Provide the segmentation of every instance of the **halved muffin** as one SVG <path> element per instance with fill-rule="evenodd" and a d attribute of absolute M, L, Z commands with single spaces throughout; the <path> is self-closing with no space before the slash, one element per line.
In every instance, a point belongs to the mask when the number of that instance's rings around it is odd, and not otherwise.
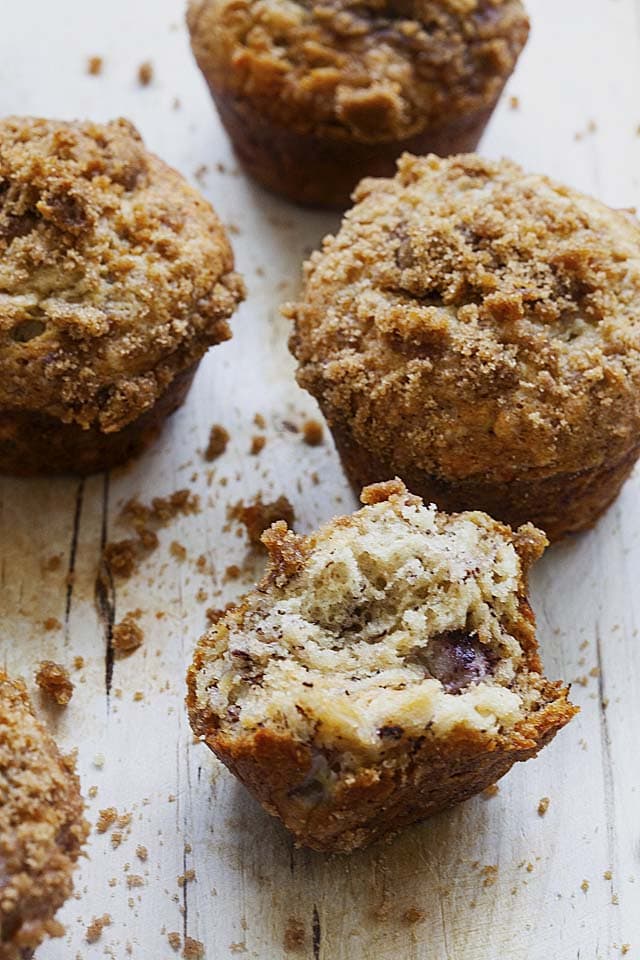
<path fill-rule="evenodd" d="M 305 205 L 344 208 L 361 177 L 392 175 L 396 158 L 405 150 L 446 155 L 475 149 L 528 36 L 529 22 L 521 0 L 252 0 L 189 0 L 188 22 L 193 50 L 239 160 L 247 171 L 265 187 Z"/>
<path fill-rule="evenodd" d="M 341 227 L 307 263 L 303 294 L 287 312 L 296 321 L 291 347 L 299 362 L 298 381 L 320 402 L 354 491 L 382 478 L 399 475 L 414 493 L 448 511 L 479 509 L 515 527 L 530 520 L 552 540 L 591 526 L 616 497 L 640 454 L 640 223 L 629 211 L 613 210 L 594 199 L 512 163 L 469 155 L 447 158 L 403 156 L 395 178 L 362 181 Z"/>
<path fill-rule="evenodd" d="M 72 760 L 61 756 L 51 737 L 34 715 L 23 683 L 12 680 L 0 669 L 0 960 L 25 960 L 46 936 L 60 936 L 64 930 L 54 918 L 57 911 L 73 892 L 72 874 L 88 832 L 88 826 L 83 816 L 84 806 Z"/>
<path fill-rule="evenodd" d="M 183 402 L 200 359 L 209 347 L 231 337 L 227 320 L 243 297 L 243 282 L 233 270 L 233 256 L 224 228 L 208 203 L 181 175 L 146 150 L 137 130 L 125 120 L 99 124 L 13 117 L 0 121 L 0 472 L 19 474 L 66 472 L 88 473 L 108 469 L 137 453 L 153 439 L 167 416 Z"/>
<path fill-rule="evenodd" d="M 280 521 L 263 535 L 271 561 L 265 579 L 202 637 L 188 675 L 188 708 L 193 729 L 272 814 L 278 816 L 301 844 L 325 851 L 351 851 L 477 793 L 506 773 L 515 762 L 533 757 L 575 713 L 563 686 L 542 677 L 532 613 L 526 596 L 528 568 L 543 551 L 546 537 L 529 524 L 515 532 L 478 511 L 449 516 L 426 506 L 397 480 L 369 487 L 362 492 L 363 510 L 334 520 L 309 537 L 296 536 Z"/>

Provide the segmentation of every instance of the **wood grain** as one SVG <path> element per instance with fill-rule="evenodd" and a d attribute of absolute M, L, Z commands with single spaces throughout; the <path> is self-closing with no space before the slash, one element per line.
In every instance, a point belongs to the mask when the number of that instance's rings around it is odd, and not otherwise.
<path fill-rule="evenodd" d="M 183 710 L 184 674 L 194 641 L 205 626 L 205 608 L 233 599 L 258 569 L 252 560 L 243 581 L 224 579 L 227 566 L 246 563 L 247 545 L 227 523 L 227 506 L 257 494 L 290 497 L 302 530 L 354 505 L 330 443 L 311 449 L 283 424 L 301 424 L 315 408 L 295 385 L 279 303 L 295 291 L 301 259 L 337 221 L 332 216 L 305 214 L 269 197 L 240 177 L 189 52 L 180 0 L 113 0 L 107 5 L 41 0 L 3 10 L 0 112 L 105 118 L 122 114 L 136 121 L 150 146 L 193 179 L 198 169 L 201 188 L 234 231 L 232 239 L 251 294 L 234 321 L 234 340 L 210 352 L 185 408 L 175 415 L 156 447 L 136 465 L 107 477 L 0 482 L 0 663 L 31 681 L 38 660 L 85 658 L 69 708 L 56 712 L 37 701 L 63 746 L 79 750 L 79 766 L 93 821 L 102 807 L 132 813 L 131 830 L 114 849 L 113 833 L 93 834 L 73 899 L 61 913 L 68 935 L 40 949 L 39 960 L 110 957 L 170 960 L 169 931 L 204 942 L 208 960 L 239 957 L 323 960 L 600 960 L 640 954 L 640 838 L 639 834 L 640 626 L 640 479 L 637 473 L 596 530 L 551 549 L 534 574 L 533 598 L 548 675 L 571 679 L 582 714 L 539 759 L 512 771 L 493 798 L 480 797 L 380 847 L 334 860 L 297 849 L 191 735 Z M 640 204 L 640 1 L 636 0 L 528 0 L 534 24 L 531 41 L 481 148 L 488 156 L 506 155 L 624 207 Z M 104 542 L 128 535 L 117 516 L 131 495 L 146 501 L 185 486 L 200 494 L 202 510 L 160 531 L 160 547 L 127 583 L 99 575 Z M 113 656 L 112 625 L 140 607 L 145 645 L 126 660 Z M 201 457 L 213 423 L 225 425 L 232 437 L 226 454 L 212 466 Z M 86 925 L 106 912 L 113 918 L 96 945 L 85 943 Z M 136 82 L 137 65 L 148 58 L 154 63 L 154 82 L 144 89 Z M 96 53 L 105 58 L 102 76 L 87 76 L 84 61 Z M 262 454 L 247 455 L 254 433 L 268 437 Z M 169 552 L 173 540 L 187 547 L 187 559 L 179 563 Z M 536 810 L 542 796 L 551 800 L 544 818 Z M 265 432 L 253 423 L 256 412 L 267 419 Z M 47 618 L 59 620 L 60 629 L 44 630 Z M 149 850 L 146 862 L 135 854 L 138 844 Z M 61 557 L 57 569 L 45 569 L 52 556 Z"/>

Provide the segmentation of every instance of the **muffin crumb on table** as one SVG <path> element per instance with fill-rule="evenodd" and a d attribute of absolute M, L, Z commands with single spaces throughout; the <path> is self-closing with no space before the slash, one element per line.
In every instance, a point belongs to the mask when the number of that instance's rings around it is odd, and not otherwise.
<path fill-rule="evenodd" d="M 70 701 L 73 695 L 74 685 L 70 678 L 68 670 L 63 666 L 51 660 L 44 660 L 39 663 L 35 676 L 35 682 L 43 694 L 60 706 L 66 706 Z"/>

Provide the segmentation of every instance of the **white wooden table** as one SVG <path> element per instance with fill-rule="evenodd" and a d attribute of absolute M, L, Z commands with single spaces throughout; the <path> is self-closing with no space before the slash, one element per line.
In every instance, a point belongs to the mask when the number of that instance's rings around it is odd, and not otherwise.
<path fill-rule="evenodd" d="M 386 844 L 343 859 L 294 850 L 287 834 L 252 801 L 203 746 L 194 743 L 183 709 L 184 675 L 194 641 L 205 626 L 205 608 L 232 599 L 246 583 L 223 580 L 227 565 L 245 561 L 246 543 L 224 527 L 228 505 L 257 494 L 290 496 L 302 530 L 354 505 L 329 441 L 314 450 L 282 426 L 314 414 L 313 404 L 295 385 L 279 303 L 295 290 L 302 256 L 337 222 L 332 216 L 306 214 L 267 196 L 239 175 L 188 47 L 181 0 L 3 0 L 0 41 L 0 112 L 104 119 L 125 115 L 138 125 L 151 148 L 199 183 L 228 225 L 250 296 L 234 319 L 234 341 L 213 350 L 200 371 L 187 406 L 175 416 L 156 448 L 126 471 L 85 480 L 0 481 L 0 664 L 25 677 L 41 710 L 64 748 L 76 748 L 90 819 L 110 805 L 133 819 L 115 850 L 112 831 L 92 834 L 77 880 L 77 895 L 61 913 L 68 935 L 40 948 L 40 960 L 108 957 L 171 960 L 170 931 L 203 942 L 208 960 L 247 956 L 267 960 L 296 956 L 317 960 L 582 960 L 640 957 L 640 540 L 639 475 L 593 532 L 551 549 L 535 573 L 532 593 L 548 675 L 570 679 L 582 713 L 537 760 L 512 770 L 494 797 L 480 797 Z M 530 0 L 532 38 L 481 148 L 489 156 L 505 154 L 626 208 L 640 202 L 640 0 Z M 200 494 L 203 510 L 160 531 L 161 548 L 98 610 L 94 594 L 102 542 L 128 535 L 116 522 L 121 504 L 135 494 L 145 501 L 186 486 Z M 33 688 L 33 667 L 45 657 L 70 665 L 77 689 L 67 710 L 55 711 L 42 704 Z M 140 651 L 111 665 L 106 657 L 108 620 L 140 607 L 146 639 Z M 213 423 L 224 424 L 232 439 L 211 480 L 201 453 Z M 256 412 L 267 419 L 265 450 L 248 456 Z M 105 914 L 112 920 L 91 946 L 84 940 L 90 919 Z M 140 62 L 152 60 L 155 80 L 145 89 L 136 80 Z M 84 67 L 90 55 L 104 56 L 103 75 L 91 78 Z M 172 540 L 185 545 L 189 556 L 180 564 L 169 554 Z M 536 811 L 543 796 L 551 798 L 544 818 Z M 57 618 L 61 629 L 44 630 L 47 618 Z M 61 557 L 59 569 L 44 569 L 55 554 Z M 181 886 L 177 879 L 191 869 L 196 876 Z M 149 852 L 143 863 L 135 852 L 140 844 Z M 195 563 L 200 554 L 208 559 L 204 573 Z"/>

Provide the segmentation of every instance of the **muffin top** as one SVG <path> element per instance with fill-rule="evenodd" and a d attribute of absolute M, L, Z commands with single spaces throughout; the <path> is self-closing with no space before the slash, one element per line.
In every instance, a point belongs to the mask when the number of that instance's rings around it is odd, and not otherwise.
<path fill-rule="evenodd" d="M 241 95 L 272 120 L 300 131 L 372 142 L 407 138 L 431 124 L 491 105 L 512 70 L 528 35 L 528 19 L 519 0 L 318 0 L 191 0 L 188 17 L 194 52 L 200 66 L 216 93 Z"/>
<path fill-rule="evenodd" d="M 305 288 L 300 302 L 285 310 L 296 321 L 291 346 L 299 361 L 298 381 L 318 398 L 328 420 L 400 472 L 414 466 L 448 480 L 478 476 L 499 482 L 582 470 L 628 452 L 640 438 L 640 224 L 630 213 L 612 210 L 543 176 L 528 174 L 510 161 L 491 162 L 472 155 L 444 158 L 403 156 L 395 178 L 363 181 L 336 237 L 329 236 L 307 264 Z"/>
<path fill-rule="evenodd" d="M 180 175 L 146 150 L 134 126 L 122 119 L 104 125 L 14 117 L 0 121 L 0 410 L 27 410 L 50 414 L 64 421 L 97 426 L 105 432 L 116 431 L 150 407 L 176 376 L 198 360 L 210 345 L 230 337 L 227 319 L 243 296 L 242 281 L 233 271 L 233 257 L 224 229 L 209 205 Z"/>
<path fill-rule="evenodd" d="M 350 516 L 334 519 L 309 537 L 295 536 L 281 520 L 262 537 L 270 553 L 270 567 L 261 585 L 213 626 L 201 642 L 190 676 L 189 705 L 195 732 L 237 739 L 267 728 L 325 748 L 345 750 L 352 759 L 379 755 L 405 734 L 444 737 L 460 726 L 490 737 L 512 728 L 536 706 L 543 686 L 531 612 L 526 600 L 526 571 L 547 545 L 544 535 L 529 523 L 515 532 L 478 511 L 449 515 L 435 511 L 397 480 L 364 488 L 364 508 Z"/>
<path fill-rule="evenodd" d="M 10 680 L 0 669 L 0 958 L 14 960 L 27 955 L 47 935 L 60 935 L 62 927 L 54 921 L 54 914 L 71 893 L 73 868 L 89 828 L 83 817 L 83 806 L 77 778 L 70 761 L 60 757 L 54 743 L 34 716 L 23 683 Z"/>

